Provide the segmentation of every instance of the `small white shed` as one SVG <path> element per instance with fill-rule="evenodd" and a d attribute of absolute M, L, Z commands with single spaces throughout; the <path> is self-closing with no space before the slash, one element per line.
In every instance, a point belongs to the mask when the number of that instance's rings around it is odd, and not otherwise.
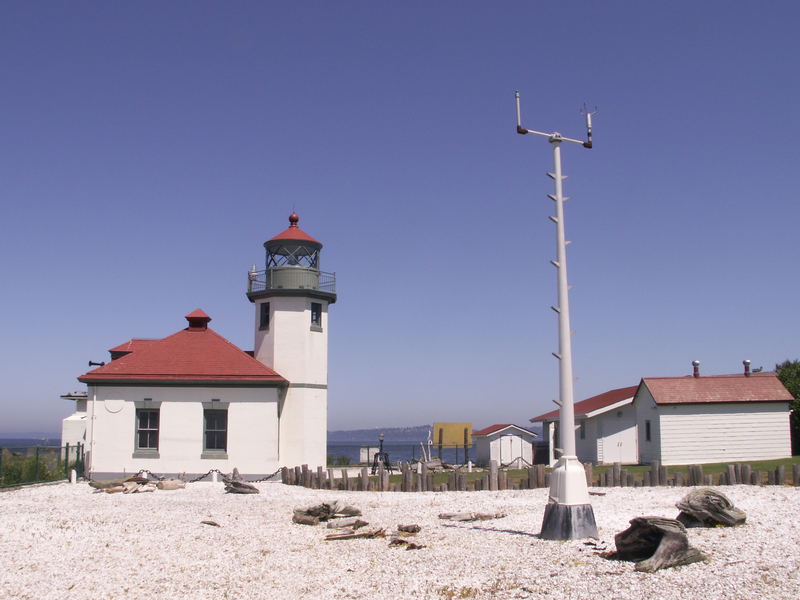
<path fill-rule="evenodd" d="M 476 451 L 476 465 L 487 466 L 493 460 L 503 467 L 520 468 L 533 466 L 534 456 L 533 442 L 538 437 L 536 433 L 512 424 L 496 424 L 472 433 Z"/>

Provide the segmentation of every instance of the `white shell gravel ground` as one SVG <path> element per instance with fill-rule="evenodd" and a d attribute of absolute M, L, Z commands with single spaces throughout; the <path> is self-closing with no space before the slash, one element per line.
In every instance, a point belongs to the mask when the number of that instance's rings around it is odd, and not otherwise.
<path fill-rule="evenodd" d="M 648 574 L 636 573 L 632 563 L 603 560 L 586 541 L 553 542 L 538 539 L 547 490 L 429 493 L 375 493 L 322 491 L 271 483 L 258 484 L 260 495 L 225 494 L 221 483 L 195 483 L 182 490 L 125 495 L 96 493 L 86 483 L 67 483 L 0 492 L 0 598 L 27 599 L 175 598 L 188 599 L 334 598 L 339 599 L 455 598 L 662 599 L 797 599 L 800 595 L 800 488 L 735 486 L 718 488 L 749 515 L 746 525 L 735 529 L 690 529 L 690 542 L 709 556 L 710 561 Z M 291 523 L 293 509 L 336 499 L 360 508 L 371 526 L 393 529 L 399 524 L 420 524 L 422 529 L 415 539 L 427 548 L 411 551 L 388 546 L 388 538 L 323 542 L 327 529 Z M 675 503 L 689 488 L 614 488 L 592 498 L 601 545 L 614 549 L 614 534 L 626 528 L 631 518 L 648 515 L 676 517 Z M 461 524 L 437 519 L 439 512 L 507 512 L 506 518 Z M 215 520 L 221 527 L 200 524 L 203 520 Z"/>

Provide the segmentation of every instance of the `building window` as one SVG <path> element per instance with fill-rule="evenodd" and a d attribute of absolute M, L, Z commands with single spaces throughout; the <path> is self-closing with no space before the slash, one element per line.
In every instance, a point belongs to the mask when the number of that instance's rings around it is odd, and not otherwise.
<path fill-rule="evenodd" d="M 648 442 L 652 441 L 651 440 L 651 421 L 646 419 L 645 424 L 645 440 Z"/>
<path fill-rule="evenodd" d="M 159 409 L 136 409 L 136 424 L 137 428 L 136 435 L 136 450 L 147 450 L 155 452 L 158 450 L 159 432 Z"/>
<path fill-rule="evenodd" d="M 206 409 L 204 413 L 204 452 L 223 453 L 227 451 L 227 410 L 211 409 Z"/>
<path fill-rule="evenodd" d="M 586 421 L 584 420 L 580 422 L 580 439 L 585 439 L 586 437 Z"/>
<path fill-rule="evenodd" d="M 260 304 L 259 327 L 260 330 L 269 330 L 270 314 L 270 302 L 265 302 Z"/>
<path fill-rule="evenodd" d="M 312 330 L 322 331 L 322 303 L 311 303 L 311 326 Z"/>

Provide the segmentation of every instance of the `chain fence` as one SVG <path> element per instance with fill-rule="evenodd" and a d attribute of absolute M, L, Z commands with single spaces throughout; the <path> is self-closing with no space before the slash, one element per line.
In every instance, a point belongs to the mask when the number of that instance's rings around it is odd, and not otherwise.
<path fill-rule="evenodd" d="M 186 480 L 186 484 L 198 482 L 216 473 L 223 478 L 228 476 L 218 469 L 214 468 L 203 474 L 191 479 Z M 281 467 L 273 473 L 257 479 L 239 479 L 249 483 L 257 483 L 270 481 L 281 472 Z M 146 474 L 149 478 L 160 480 L 166 479 L 166 476 L 156 474 L 147 469 L 141 469 L 136 474 L 136 476 L 142 476 Z"/>

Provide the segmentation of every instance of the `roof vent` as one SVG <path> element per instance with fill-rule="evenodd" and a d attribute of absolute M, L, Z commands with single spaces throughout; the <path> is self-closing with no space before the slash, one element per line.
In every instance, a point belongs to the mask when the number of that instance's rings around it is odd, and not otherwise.
<path fill-rule="evenodd" d="M 700 361 L 696 360 L 692 360 L 693 372 L 693 377 L 698 378 L 700 377 L 700 372 L 699 368 L 700 364 Z"/>
<path fill-rule="evenodd" d="M 750 367 L 751 361 L 746 359 L 744 361 L 743 359 L 744 371 L 744 376 L 748 377 L 752 374 L 751 373 Z"/>
<path fill-rule="evenodd" d="M 196 310 L 184 316 L 189 323 L 188 329 L 192 331 L 202 331 L 207 329 L 207 326 L 211 319 L 205 312 L 200 309 L 196 309 Z"/>

